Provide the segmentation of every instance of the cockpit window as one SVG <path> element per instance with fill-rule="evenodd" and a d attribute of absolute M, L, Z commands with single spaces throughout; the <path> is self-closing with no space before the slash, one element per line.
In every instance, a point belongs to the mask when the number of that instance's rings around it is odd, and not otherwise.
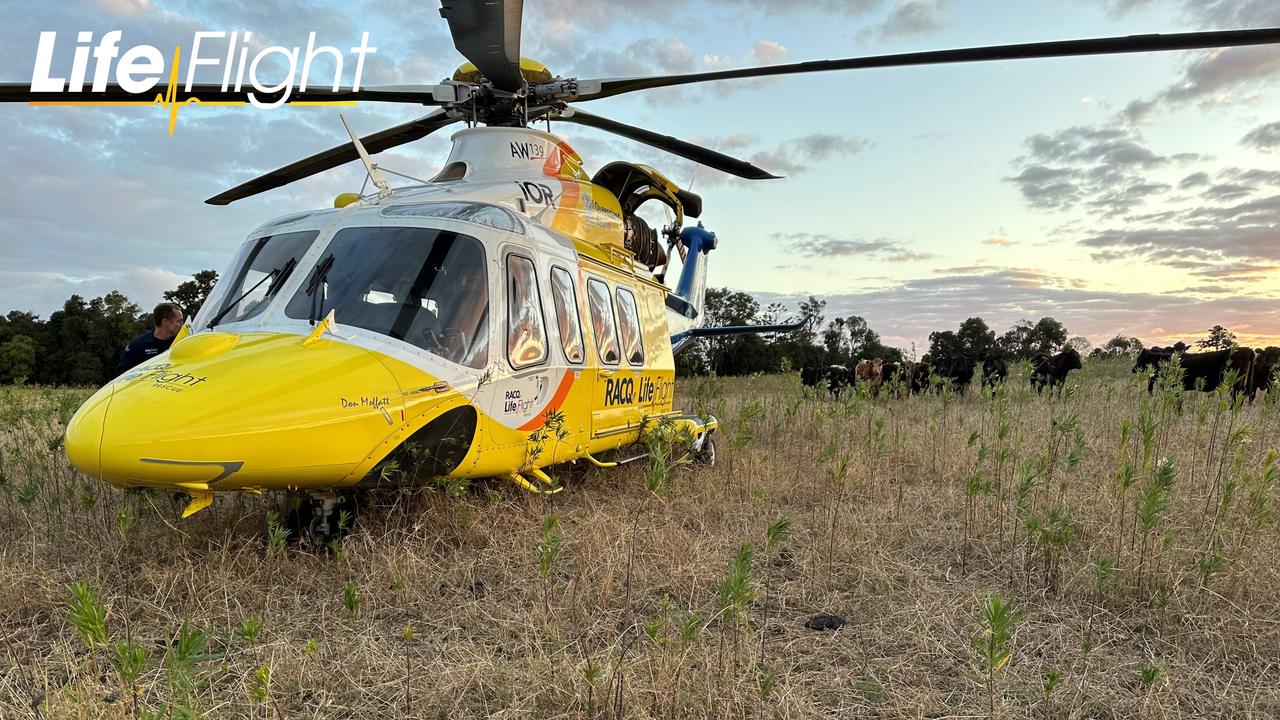
<path fill-rule="evenodd" d="M 347 228 L 336 233 L 321 263 L 332 257 L 325 272 L 312 272 L 286 306 L 285 316 L 298 319 L 321 318 L 333 310 L 337 324 L 364 328 L 413 345 L 455 363 L 481 369 L 488 362 L 488 287 L 483 247 L 474 237 L 445 230 L 410 227 Z M 319 282 L 309 281 L 318 274 Z"/>
<path fill-rule="evenodd" d="M 232 272 L 228 274 L 226 286 L 220 294 L 216 309 L 212 308 L 207 312 L 202 311 L 195 327 L 203 328 L 250 319 L 263 311 L 293 271 L 298 261 L 311 245 L 319 233 L 313 230 L 265 236 L 246 242 Z"/>

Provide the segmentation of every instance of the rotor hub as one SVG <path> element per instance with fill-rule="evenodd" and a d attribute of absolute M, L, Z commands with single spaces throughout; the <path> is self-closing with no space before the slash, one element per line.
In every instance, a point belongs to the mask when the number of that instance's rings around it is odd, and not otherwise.
<path fill-rule="evenodd" d="M 543 64 L 530 58 L 520 57 L 520 72 L 527 85 L 535 85 L 547 82 L 553 78 L 553 73 Z M 487 80 L 473 62 L 466 62 L 457 68 L 452 77 L 453 81 L 479 85 Z"/>

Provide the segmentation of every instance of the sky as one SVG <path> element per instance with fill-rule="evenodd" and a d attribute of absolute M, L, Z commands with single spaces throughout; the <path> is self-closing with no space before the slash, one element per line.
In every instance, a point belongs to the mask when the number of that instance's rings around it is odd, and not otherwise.
<path fill-rule="evenodd" d="M 631 94 L 584 104 L 588 111 L 742 156 L 785 179 L 744 182 L 627 140 L 575 126 L 554 125 L 593 169 L 618 159 L 648 163 L 704 197 L 703 222 L 721 238 L 710 262 L 709 281 L 795 308 L 810 294 L 827 300 L 826 317 L 862 315 L 888 344 L 923 350 L 930 331 L 956 328 L 966 317 L 982 316 L 998 334 L 1019 320 L 1053 316 L 1097 345 L 1119 333 L 1159 344 L 1202 337 L 1217 323 L 1254 345 L 1280 342 L 1280 46 L 1215 50 L 854 71 L 708 84 Z M 330 205 L 335 194 L 360 189 L 364 172 L 358 162 L 223 208 L 202 200 L 242 181 L 346 140 L 336 107 L 283 107 L 278 109 L 185 107 L 171 137 L 163 108 L 37 107 L 0 105 L 0 149 L 8 170 L 0 179 L 0 312 L 18 308 L 46 316 L 74 292 L 91 298 L 117 288 L 145 308 L 200 268 L 223 269 L 247 233 L 271 217 Z M 647 3 L 525 0 L 522 54 L 569 78 L 633 76 L 956 47 L 1147 33 L 1280 26 L 1280 1 L 1252 0 L 653 0 Z M 53 68 L 69 69 L 76 31 L 123 30 L 122 46 L 189 47 L 195 31 L 252 31 L 254 48 L 303 45 L 313 30 L 319 42 L 348 50 L 370 33 L 362 85 L 437 83 L 461 63 L 434 0 L 200 0 L 74 0 L 38 4 L 0 0 L 9 21 L 0 33 L 0 82 L 30 82 L 41 31 L 58 31 Z M 418 177 L 434 174 L 448 154 L 449 130 L 379 155 L 380 165 Z M 363 135 L 420 116 L 425 108 L 363 103 L 339 109 Z"/>

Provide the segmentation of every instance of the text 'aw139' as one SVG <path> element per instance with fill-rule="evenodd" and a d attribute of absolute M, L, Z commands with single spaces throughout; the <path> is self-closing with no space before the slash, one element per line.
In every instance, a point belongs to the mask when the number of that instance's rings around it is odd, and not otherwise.
<path fill-rule="evenodd" d="M 443 0 L 441 12 L 466 63 L 441 85 L 296 90 L 286 102 L 341 100 L 396 102 L 439 108 L 419 119 L 349 142 L 256 178 L 208 200 L 220 206 L 361 158 L 375 191 L 339 196 L 333 207 L 269 220 L 250 234 L 206 302 L 168 351 L 103 387 L 80 408 L 66 431 L 66 452 L 80 471 L 119 487 L 151 487 L 185 492 L 192 498 L 185 515 L 207 506 L 217 492 L 305 491 L 313 501 L 302 506 L 313 534 L 328 533 L 335 504 L 359 488 L 446 478 L 501 477 L 535 493 L 557 489 L 546 468 L 575 460 L 610 466 L 644 454 L 630 448 L 665 432 L 692 461 L 714 462 L 717 421 L 675 410 L 674 354 L 697 336 L 751 332 L 785 332 L 799 326 L 703 327 L 706 261 L 719 242 L 713 233 L 684 221 L 702 215 L 702 200 L 646 165 L 613 161 L 589 177 L 578 154 L 561 137 L 530 127 L 536 121 L 564 121 L 611 132 L 748 180 L 775 178 L 758 166 L 672 137 L 587 113 L 573 104 L 641 90 L 709 81 L 847 69 L 1191 49 L 1279 42 L 1280 30 L 1268 29 L 1118 37 L 911 53 L 662 76 L 606 79 L 565 78 L 520 55 L 521 0 Z M 441 171 L 432 179 L 392 189 L 368 156 L 423 137 L 457 122 L 465 122 Z M 672 222 L 652 229 L 636 212 L 650 200 L 667 206 Z M 180 92 L 206 100 L 243 100 L 242 93 L 197 84 Z M 29 86 L 3 85 L 0 101 L 40 101 Z M 59 99 L 114 99 L 124 94 L 118 85 Z M 676 278 L 666 275 L 675 253 L 683 259 Z"/>

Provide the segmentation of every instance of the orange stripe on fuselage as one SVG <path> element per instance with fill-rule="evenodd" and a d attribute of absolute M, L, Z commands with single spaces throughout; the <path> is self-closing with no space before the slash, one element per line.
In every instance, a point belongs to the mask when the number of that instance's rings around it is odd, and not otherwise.
<path fill-rule="evenodd" d="M 575 374 L 574 370 L 568 370 L 565 374 L 553 396 L 545 407 L 532 419 L 517 429 L 521 431 L 530 431 L 539 428 L 545 424 L 547 413 L 558 409 L 566 398 L 574 382 Z"/>
<path fill-rule="evenodd" d="M 572 178 L 566 178 L 562 171 L 566 158 L 576 158 L 576 153 L 564 140 L 556 144 L 556 152 L 550 153 L 543 166 L 542 171 L 545 176 L 554 178 L 560 182 L 562 187 L 562 192 L 557 204 L 557 209 L 550 225 L 563 232 L 567 232 L 575 228 L 565 228 L 561 220 L 568 222 L 570 217 L 576 225 L 580 202 L 581 191 L 578 181 Z"/>

